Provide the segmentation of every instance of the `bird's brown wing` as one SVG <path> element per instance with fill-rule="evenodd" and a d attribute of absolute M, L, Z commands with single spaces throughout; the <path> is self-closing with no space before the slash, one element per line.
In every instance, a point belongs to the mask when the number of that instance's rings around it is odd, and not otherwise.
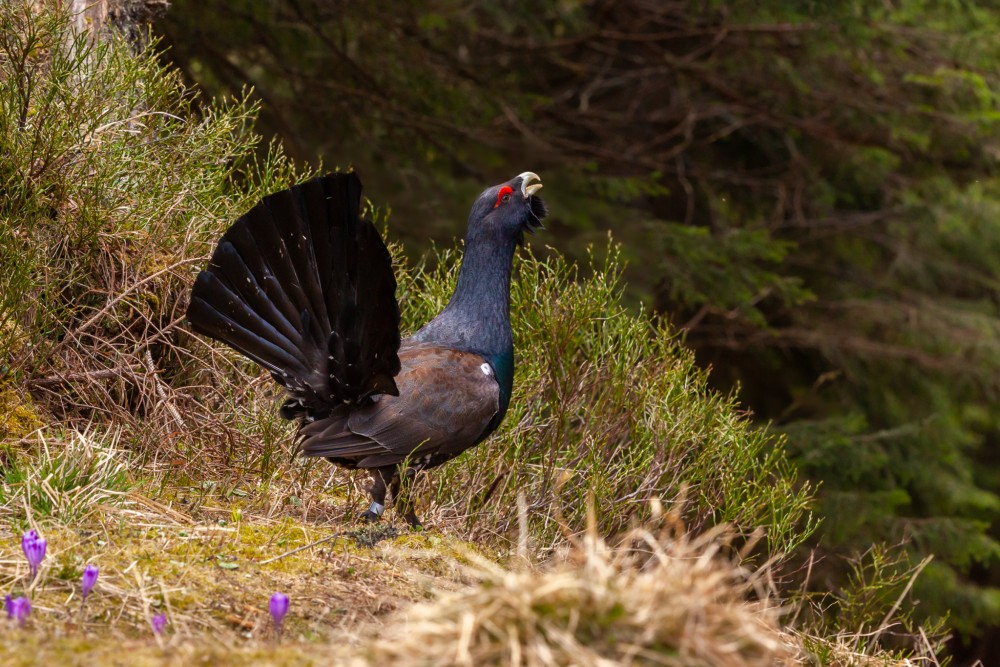
<path fill-rule="evenodd" d="M 395 464 L 408 458 L 416 459 L 425 454 L 456 454 L 476 444 L 499 409 L 499 386 L 489 364 L 480 355 L 432 346 L 404 346 L 399 353 L 402 369 L 395 379 L 399 392 L 398 396 L 384 395 L 376 402 L 333 417 L 308 424 L 302 430 L 304 455 L 351 460 L 358 467 L 369 468 Z"/>

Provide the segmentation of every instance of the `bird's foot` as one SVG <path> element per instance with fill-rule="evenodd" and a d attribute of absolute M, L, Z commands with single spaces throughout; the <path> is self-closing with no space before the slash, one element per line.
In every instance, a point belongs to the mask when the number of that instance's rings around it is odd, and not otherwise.
<path fill-rule="evenodd" d="M 365 512 L 361 514 L 360 519 L 365 522 L 370 523 L 374 523 L 379 521 L 385 509 L 384 505 L 373 501 L 370 507 Z"/>
<path fill-rule="evenodd" d="M 414 510 L 410 510 L 403 515 L 404 519 L 411 529 L 418 531 L 423 530 L 423 527 L 421 523 Z"/>

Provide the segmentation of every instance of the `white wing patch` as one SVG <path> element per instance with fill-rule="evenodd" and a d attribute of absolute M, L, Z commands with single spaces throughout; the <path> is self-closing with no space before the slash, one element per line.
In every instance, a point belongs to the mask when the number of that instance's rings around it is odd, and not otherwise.
<path fill-rule="evenodd" d="M 480 367 L 481 371 L 488 377 L 493 375 L 492 369 L 488 363 L 483 363 Z"/>

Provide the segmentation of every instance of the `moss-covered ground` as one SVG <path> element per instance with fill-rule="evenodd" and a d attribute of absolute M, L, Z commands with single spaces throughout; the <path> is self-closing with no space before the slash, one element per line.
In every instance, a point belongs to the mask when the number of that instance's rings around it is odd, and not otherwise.
<path fill-rule="evenodd" d="M 31 597 L 33 611 L 22 629 L 5 620 L 0 664 L 84 664 L 133 665 L 156 664 L 329 664 L 333 657 L 348 654 L 355 643 L 374 633 L 394 611 L 461 584 L 460 555 L 476 549 L 439 529 L 415 532 L 388 516 L 376 525 L 359 522 L 332 493 L 330 503 L 342 510 L 337 520 L 329 510 L 307 517 L 288 497 L 277 501 L 277 511 L 264 511 L 276 489 L 225 496 L 183 484 L 173 486 L 161 479 L 155 484 L 139 484 L 108 501 L 96 504 L 74 525 L 59 525 L 48 520 L 39 530 L 48 542 L 47 557 L 34 581 L 20 547 L 20 533 L 9 526 L 0 527 L 0 593 Z M 271 594 L 280 591 L 288 595 L 292 605 L 279 638 L 267 609 Z M 99 566 L 100 576 L 85 605 L 81 605 L 80 577 L 87 562 Z M 154 614 L 165 614 L 169 622 L 161 637 L 154 634 L 149 623 Z M 191 495 L 200 499 L 194 508 Z"/>

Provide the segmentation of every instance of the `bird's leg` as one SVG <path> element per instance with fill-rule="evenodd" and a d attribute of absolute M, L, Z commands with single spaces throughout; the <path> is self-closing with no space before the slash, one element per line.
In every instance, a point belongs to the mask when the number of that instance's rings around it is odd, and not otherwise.
<path fill-rule="evenodd" d="M 387 488 L 383 469 L 378 468 L 371 471 L 372 479 L 372 483 L 369 490 L 372 500 L 370 507 L 360 517 L 367 522 L 377 522 L 383 514 L 385 507 L 385 501 Z"/>
<path fill-rule="evenodd" d="M 411 497 L 412 484 L 415 476 L 415 472 L 413 468 L 407 468 L 405 474 L 407 481 L 406 488 L 403 490 L 402 480 L 403 474 L 397 469 L 390 483 L 390 489 L 394 504 L 394 508 L 397 514 L 401 515 L 411 528 L 422 528 L 421 523 L 415 512 L 415 509 Z"/>

